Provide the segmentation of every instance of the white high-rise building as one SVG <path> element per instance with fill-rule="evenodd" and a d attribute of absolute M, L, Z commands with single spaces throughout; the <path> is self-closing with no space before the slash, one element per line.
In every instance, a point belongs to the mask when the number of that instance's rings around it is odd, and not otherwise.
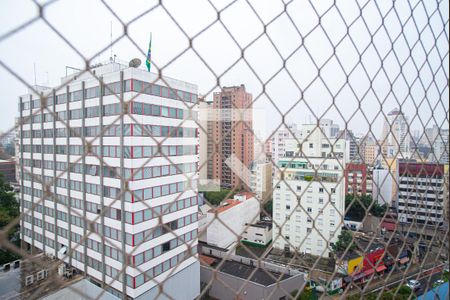
<path fill-rule="evenodd" d="M 336 242 L 343 223 L 342 217 L 345 213 L 345 187 L 343 179 L 346 161 L 345 159 L 346 143 L 344 139 L 328 139 L 316 125 L 302 125 L 302 136 L 307 138 L 301 140 L 300 149 L 296 150 L 296 155 L 279 160 L 278 166 L 284 173 L 284 181 L 280 181 L 280 175 L 278 171 L 274 180 L 273 207 L 273 233 L 274 247 L 282 250 L 297 251 L 323 256 L 328 256 L 330 249 L 327 242 Z"/>
<path fill-rule="evenodd" d="M 320 118 L 320 126 L 324 132 L 327 137 L 332 138 L 336 137 L 340 129 L 340 126 L 337 124 L 333 122 L 334 121 L 330 119 L 326 119 L 322 118 L 321 120 Z"/>
<path fill-rule="evenodd" d="M 301 133 L 296 124 L 288 124 L 281 127 L 275 132 L 271 138 L 272 160 L 276 163 L 278 163 L 279 159 L 285 157 L 286 151 L 286 140 L 295 138 L 300 139 L 301 137 Z"/>
<path fill-rule="evenodd" d="M 399 161 L 397 165 L 397 176 L 396 180 L 399 184 L 398 199 L 398 218 L 400 222 L 405 223 L 425 224 L 439 226 L 443 225 L 444 217 L 443 212 L 445 212 L 445 181 L 444 165 L 440 164 L 416 162 L 412 161 Z"/>
<path fill-rule="evenodd" d="M 411 151 L 410 147 L 411 141 L 411 134 L 408 132 L 409 128 L 409 118 L 403 114 L 400 110 L 394 109 L 393 111 L 389 112 L 383 126 L 382 139 L 382 145 L 387 156 L 389 158 L 395 157 L 400 158 L 411 158 Z"/>
<path fill-rule="evenodd" d="M 432 141 L 432 145 L 431 152 L 429 156 L 430 161 L 436 162 L 444 164 L 448 164 L 449 162 L 449 130 L 447 129 L 441 129 L 437 128 L 437 134 L 436 132 L 435 137 Z"/>
<path fill-rule="evenodd" d="M 40 111 L 41 101 L 38 96 L 32 93 L 20 97 L 20 181 L 21 187 L 20 199 L 22 218 L 21 225 L 21 237 L 32 252 L 36 249 L 57 257 L 77 269 L 111 293 L 123 299 L 154 299 L 160 292 L 158 282 L 164 281 L 164 293 L 175 299 L 195 299 L 199 294 L 199 264 L 196 252 L 198 221 L 197 223 L 198 133 L 196 123 L 188 117 L 190 108 L 196 111 L 197 85 L 169 78 L 158 80 L 157 74 L 115 63 L 109 63 L 94 68 L 88 72 L 63 78 L 64 88 L 43 90 L 44 95 L 48 95 L 48 108 Z M 103 84 L 90 73 L 102 79 Z"/>

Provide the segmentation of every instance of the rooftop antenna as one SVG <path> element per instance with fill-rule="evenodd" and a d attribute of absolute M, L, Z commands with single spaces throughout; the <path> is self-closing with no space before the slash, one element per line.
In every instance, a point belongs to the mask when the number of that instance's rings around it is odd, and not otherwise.
<path fill-rule="evenodd" d="M 112 63 L 113 59 L 113 42 L 112 27 L 112 21 L 110 21 L 110 60 Z"/>
<path fill-rule="evenodd" d="M 36 82 L 36 64 L 34 61 L 34 85 L 36 86 L 37 85 Z"/>

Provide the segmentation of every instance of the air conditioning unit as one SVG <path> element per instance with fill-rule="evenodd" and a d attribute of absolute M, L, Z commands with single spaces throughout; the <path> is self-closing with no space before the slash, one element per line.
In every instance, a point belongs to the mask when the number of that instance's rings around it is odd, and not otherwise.
<path fill-rule="evenodd" d="M 30 276 L 26 276 L 25 281 L 25 286 L 29 286 L 29 285 L 33 284 L 34 280 L 34 276 L 32 275 L 28 275 Z"/>
<path fill-rule="evenodd" d="M 63 263 L 59 265 L 58 268 L 58 273 L 60 276 L 64 276 L 64 275 L 66 271 L 66 267 L 65 263 Z"/>
<path fill-rule="evenodd" d="M 45 278 L 45 274 L 44 270 L 39 271 L 37 272 L 36 281 L 39 281 L 44 279 Z"/>

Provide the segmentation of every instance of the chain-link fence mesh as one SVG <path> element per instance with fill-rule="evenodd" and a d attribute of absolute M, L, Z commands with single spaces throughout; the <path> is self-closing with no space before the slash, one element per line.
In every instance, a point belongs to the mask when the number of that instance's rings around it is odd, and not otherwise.
<path fill-rule="evenodd" d="M 199 292 L 192 297 L 228 299 L 287 299 L 340 298 L 411 299 L 432 289 L 437 279 L 448 280 L 448 4 L 444 1 L 381 2 L 359 1 L 321 3 L 291 0 L 277 3 L 276 9 L 267 13 L 258 1 L 232 1 L 224 5 L 210 1 L 203 3 L 215 17 L 194 34 L 185 19 L 203 17 L 174 14 L 172 2 L 160 1 L 126 21 L 109 1 L 98 2 L 123 27 L 122 34 L 106 45 L 98 45 L 91 56 L 77 46 L 65 30 L 47 18 L 46 12 L 64 1 L 35 2 L 36 15 L 0 35 L 0 45 L 32 27 L 44 25 L 85 63 L 82 69 L 64 79 L 61 84 L 48 90 L 31 83 L 12 65 L 0 58 L 0 66 L 13 78 L 29 88 L 30 93 L 19 98 L 19 119 L 7 133 L 16 132 L 16 169 L 18 174 L 20 214 L 1 229 L 0 247 L 23 257 L 19 291 L 13 295 L 5 293 L 3 298 L 35 298 L 67 288 L 79 298 L 94 299 L 115 296 L 122 298 L 164 298 L 191 297 L 185 289 Z M 172 58 L 161 64 L 152 59 L 152 73 L 113 60 L 93 66 L 95 58 L 124 40 L 146 57 L 146 50 L 128 33 L 136 22 L 162 11 L 187 43 Z M 197 65 L 188 66 L 190 72 L 204 72 L 213 77 L 212 84 L 196 83 L 205 94 L 199 98 L 196 86 L 167 77 L 187 54 L 196 57 Z M 227 188 L 219 201 L 212 201 L 214 193 L 197 184 L 202 172 Z M 230 55 L 218 58 L 201 48 L 213 34 Z M 76 283 L 85 277 L 103 288 L 97 293 Z M 253 37 L 242 38 L 239 32 L 246 30 L 246 22 L 259 29 Z M 270 242 L 250 238 L 250 231 L 261 229 Z M 261 124 L 254 120 L 257 108 L 266 113 Z M 234 24 L 226 17 L 236 13 L 245 18 Z M 255 188 L 265 177 L 273 178 L 265 188 Z M 248 77 L 258 89 L 244 89 Z M 231 77 L 236 87 L 222 87 Z M 268 134 L 258 132 L 262 123 L 268 127 Z M 19 229 L 21 244 L 11 232 Z"/>

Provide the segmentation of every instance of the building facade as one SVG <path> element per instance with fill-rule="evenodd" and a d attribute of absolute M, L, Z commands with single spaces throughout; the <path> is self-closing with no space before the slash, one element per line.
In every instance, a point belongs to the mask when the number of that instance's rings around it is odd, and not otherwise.
<path fill-rule="evenodd" d="M 444 192 L 445 188 L 444 177 L 444 165 L 429 163 L 421 163 L 410 161 L 399 161 L 398 164 L 397 180 L 399 184 L 398 199 L 398 207 L 399 221 L 403 223 L 426 225 L 441 225 L 444 220 Z"/>
<path fill-rule="evenodd" d="M 375 168 L 372 172 L 372 197 L 377 203 L 381 205 L 386 204 L 391 207 L 393 198 L 393 185 L 395 181 L 393 176 L 388 169 L 383 169 Z"/>
<path fill-rule="evenodd" d="M 275 132 L 271 138 L 271 147 L 270 147 L 272 155 L 271 156 L 275 164 L 278 164 L 279 159 L 285 158 L 286 150 L 286 140 L 291 139 L 301 139 L 301 133 L 299 129 L 296 124 L 287 124 L 286 127 L 282 126 Z"/>
<path fill-rule="evenodd" d="M 259 220 L 260 209 L 259 202 L 252 193 L 247 192 L 235 195 L 233 199 L 226 199 L 219 207 L 210 209 L 206 212 L 206 216 L 201 223 L 200 232 L 204 232 L 207 234 L 202 234 L 202 241 L 213 246 L 226 249 L 239 241 L 247 226 L 247 224 L 251 224 Z"/>
<path fill-rule="evenodd" d="M 345 167 L 345 140 L 328 139 L 316 125 L 302 125 L 302 135 L 306 138 L 301 141 L 300 147 L 293 157 L 287 157 L 279 161 L 278 166 L 284 174 L 284 181 L 280 181 L 281 176 L 280 171 L 276 173 L 274 181 L 273 204 L 273 244 L 275 248 L 286 251 L 297 251 L 320 256 L 328 256 L 330 249 L 327 242 L 335 242 L 341 230 L 343 223 L 342 217 L 345 213 L 345 187 L 343 178 Z"/>
<path fill-rule="evenodd" d="M 387 118 L 383 124 L 382 141 L 383 150 L 388 158 L 400 158 L 405 159 L 411 157 L 411 150 L 410 146 L 411 142 L 411 136 L 409 133 L 409 119 L 404 113 L 397 109 L 395 109 L 388 113 Z"/>
<path fill-rule="evenodd" d="M 212 126 L 213 157 L 212 162 L 212 179 L 220 179 L 220 185 L 224 188 L 233 188 L 237 186 L 241 186 L 248 189 L 248 186 L 250 178 L 246 178 L 247 170 L 253 160 L 254 154 L 254 143 L 252 107 L 252 95 L 247 92 L 244 85 L 229 87 L 223 87 L 221 91 L 214 93 L 213 98 L 214 120 Z M 240 161 L 240 165 L 234 166 L 239 173 L 234 172 L 227 161 L 232 155 Z"/>
<path fill-rule="evenodd" d="M 372 190 L 372 180 L 369 174 L 367 166 L 365 164 L 347 163 L 345 171 L 345 194 L 358 195 L 366 195 L 367 192 Z"/>
<path fill-rule="evenodd" d="M 334 121 L 330 119 L 321 118 L 319 124 L 319 125 L 325 134 L 328 138 L 335 138 L 338 133 L 339 133 L 340 127 L 338 124 L 334 123 Z"/>
<path fill-rule="evenodd" d="M 439 129 L 439 133 L 437 135 L 436 139 L 433 141 L 432 152 L 430 159 L 431 161 L 436 162 L 443 164 L 449 164 L 449 130 L 447 129 Z"/>
<path fill-rule="evenodd" d="M 0 174 L 2 174 L 5 181 L 5 182 L 10 183 L 15 183 L 16 181 L 16 162 L 14 158 L 13 159 L 7 160 L 0 160 Z"/>
<path fill-rule="evenodd" d="M 272 161 L 254 161 L 251 166 L 251 191 L 255 194 L 257 199 L 264 202 L 271 199 L 272 191 Z"/>
<path fill-rule="evenodd" d="M 346 129 L 339 131 L 336 136 L 336 138 L 340 139 L 344 139 L 346 142 L 346 146 L 347 148 L 345 152 L 346 154 L 346 161 L 349 162 L 361 162 L 361 157 L 359 151 L 359 140 L 354 134 L 351 130 Z"/>
<path fill-rule="evenodd" d="M 196 112 L 197 86 L 170 78 L 158 81 L 158 75 L 116 63 L 109 63 L 90 70 L 103 81 L 99 81 L 88 72 L 64 78 L 61 83 L 67 83 L 63 89 L 49 89 L 41 91 L 47 96 L 48 110 L 40 111 L 41 99 L 33 93 L 19 97 L 21 123 L 19 132 L 20 156 L 20 202 L 23 219 L 21 226 L 21 238 L 33 253 L 37 249 L 55 257 L 78 269 L 109 292 L 124 299 L 150 299 L 159 294 L 158 282 L 165 280 L 167 287 L 176 285 L 180 289 L 164 289 L 174 299 L 194 299 L 199 293 L 199 264 L 196 256 L 197 228 L 198 133 L 195 121 L 189 118 L 189 108 Z"/>
<path fill-rule="evenodd" d="M 213 152 L 214 147 L 212 138 L 213 134 L 213 117 L 212 102 L 208 102 L 203 99 L 199 99 L 199 111 L 198 115 L 199 131 L 199 143 L 201 146 L 199 149 L 199 185 L 209 185 L 207 180 L 212 178 L 213 161 L 211 156 L 210 156 Z"/>
<path fill-rule="evenodd" d="M 251 245 L 256 246 L 268 246 L 272 239 L 272 223 L 269 221 L 258 221 L 252 224 L 246 224 L 247 228 L 245 230 L 242 235 L 242 243 Z"/>

